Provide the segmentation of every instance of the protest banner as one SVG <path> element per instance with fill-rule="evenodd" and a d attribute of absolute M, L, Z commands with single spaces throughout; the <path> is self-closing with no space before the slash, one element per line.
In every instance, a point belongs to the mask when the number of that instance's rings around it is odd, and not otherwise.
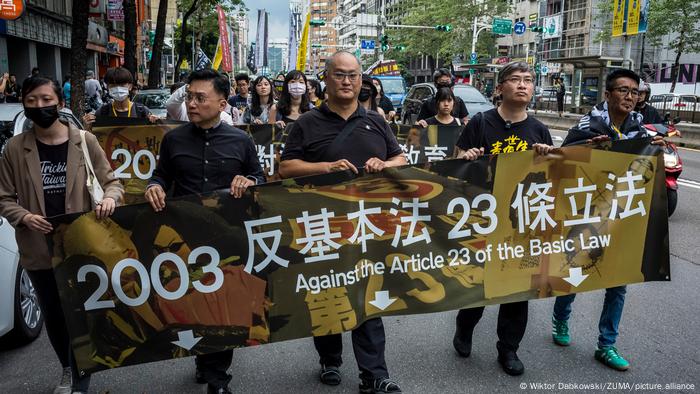
<path fill-rule="evenodd" d="M 428 313 L 561 295 L 647 281 L 670 281 L 667 216 L 663 156 L 647 139 L 609 143 L 604 150 L 581 146 L 565 148 L 543 157 L 531 151 L 484 157 L 476 161 L 448 160 L 387 169 L 377 174 L 343 172 L 286 180 L 253 187 L 240 199 L 233 199 L 227 191 L 168 200 L 164 211 L 155 213 L 146 203 L 118 208 L 110 219 L 96 220 L 93 212 L 51 218 L 56 231 L 48 237 L 58 287 L 79 369 L 89 373 L 111 368 L 351 330 L 371 317 Z"/>

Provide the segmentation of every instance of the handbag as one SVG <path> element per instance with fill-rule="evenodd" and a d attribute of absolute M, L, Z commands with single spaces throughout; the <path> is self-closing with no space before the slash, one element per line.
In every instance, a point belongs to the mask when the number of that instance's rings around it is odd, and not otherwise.
<path fill-rule="evenodd" d="M 93 208 L 101 204 L 104 197 L 104 192 L 98 180 L 91 161 L 88 149 L 85 135 L 86 131 L 84 130 L 80 130 L 81 141 L 81 145 L 84 158 L 87 178 L 86 185 L 92 201 Z"/>

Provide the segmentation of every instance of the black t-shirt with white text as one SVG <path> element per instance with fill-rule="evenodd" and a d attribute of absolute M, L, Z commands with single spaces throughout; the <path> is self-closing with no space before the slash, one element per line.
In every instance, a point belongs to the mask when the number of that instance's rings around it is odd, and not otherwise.
<path fill-rule="evenodd" d="M 66 183 L 66 171 L 68 147 L 69 140 L 59 145 L 46 145 L 37 140 L 36 142 L 40 160 L 40 166 L 42 178 L 45 207 L 45 212 L 47 217 L 57 216 L 65 213 Z"/>
<path fill-rule="evenodd" d="M 472 148 L 484 148 L 484 155 L 516 152 L 531 149 L 533 144 L 540 143 L 553 145 L 551 135 L 547 127 L 538 120 L 530 116 L 520 122 L 509 124 L 501 117 L 496 108 L 474 115 L 466 125 L 459 138 L 457 145 L 460 149 L 465 150 Z"/>

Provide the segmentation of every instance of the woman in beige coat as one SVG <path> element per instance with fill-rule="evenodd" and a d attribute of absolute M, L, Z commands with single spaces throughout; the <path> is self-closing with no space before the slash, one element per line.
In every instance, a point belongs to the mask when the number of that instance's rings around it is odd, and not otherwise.
<path fill-rule="evenodd" d="M 61 89 L 57 82 L 41 77 L 33 77 L 26 81 L 22 89 L 23 103 L 26 117 L 33 121 L 33 128 L 9 140 L 0 160 L 0 215 L 6 218 L 14 227 L 20 255 L 20 263 L 27 271 L 37 293 L 50 341 L 63 367 L 63 376 L 54 394 L 87 392 L 90 376 L 80 377 L 74 362 L 68 333 L 50 260 L 49 252 L 45 236 L 53 230 L 46 218 L 62 214 L 88 211 L 92 209 L 91 197 L 86 186 L 87 179 L 79 129 L 58 118 L 58 111 L 63 105 Z M 91 161 L 97 177 L 105 192 L 103 200 L 96 205 L 95 214 L 99 219 L 110 216 L 123 196 L 123 189 L 115 177 L 103 151 L 92 134 L 86 133 L 86 140 Z"/>

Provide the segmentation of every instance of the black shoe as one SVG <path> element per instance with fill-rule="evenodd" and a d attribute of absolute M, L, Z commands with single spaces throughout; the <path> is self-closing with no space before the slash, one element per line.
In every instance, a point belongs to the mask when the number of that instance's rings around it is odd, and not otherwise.
<path fill-rule="evenodd" d="M 471 352 L 472 346 L 472 338 L 473 332 L 465 332 L 465 330 L 461 329 L 457 326 L 453 340 L 453 345 L 455 349 L 459 356 L 464 358 L 469 357 Z"/>
<path fill-rule="evenodd" d="M 207 383 L 207 382 L 204 377 L 202 371 L 198 368 L 200 367 L 196 367 L 195 376 L 195 380 L 197 384 L 202 384 Z"/>
<path fill-rule="evenodd" d="M 330 365 L 322 365 L 319 377 L 321 382 L 326 385 L 335 386 L 341 384 L 342 377 L 338 367 Z"/>
<path fill-rule="evenodd" d="M 380 379 L 368 380 L 362 379 L 359 387 L 360 393 L 365 394 L 376 394 L 387 393 L 398 394 L 402 393 L 400 386 L 394 381 L 388 378 L 384 378 Z"/>
<path fill-rule="evenodd" d="M 512 376 L 518 376 L 524 374 L 524 366 L 514 351 L 499 351 L 498 360 L 502 367 L 504 371 L 508 374 Z"/>
<path fill-rule="evenodd" d="M 232 394 L 231 390 L 227 387 L 217 387 L 210 384 L 208 384 L 207 387 L 207 394 Z"/>

